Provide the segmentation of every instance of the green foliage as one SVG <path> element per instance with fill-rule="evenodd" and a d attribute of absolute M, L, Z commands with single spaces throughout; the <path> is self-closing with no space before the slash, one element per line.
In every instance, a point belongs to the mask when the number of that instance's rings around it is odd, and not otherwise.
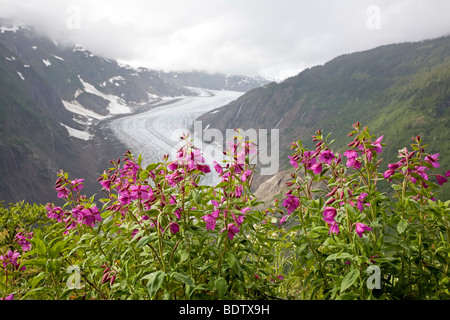
<path fill-rule="evenodd" d="M 143 168 L 141 157 L 136 158 L 128 152 L 123 159 L 111 161 L 111 166 L 99 179 L 104 197 L 100 200 L 81 194 L 83 179 L 70 180 L 67 172 L 59 172 L 55 187 L 59 197 L 66 201 L 62 208 L 48 203 L 46 207 L 21 203 L 2 210 L 2 233 L 0 290 L 3 298 L 26 299 L 162 299 L 408 299 L 450 299 L 448 270 L 450 259 L 450 201 L 442 202 L 435 197 L 446 177 L 432 171 L 439 170 L 438 155 L 426 153 L 420 137 L 415 137 L 410 152 L 405 148 L 399 151 L 398 162 L 390 164 L 388 171 L 379 172 L 384 142 L 356 123 L 349 136 L 354 137 L 343 156 L 332 150 L 332 142 L 318 130 L 314 136 L 315 150 L 306 149 L 301 139 L 292 145 L 292 154 L 289 159 L 295 170 L 289 183 L 290 190 L 265 211 L 254 210 L 260 203 L 250 191 L 254 169 L 250 162 L 254 147 L 238 135 L 224 162 L 214 166 L 221 180 L 216 186 L 199 186 L 200 178 L 210 172 L 199 151 L 186 136 L 175 161 L 154 163 Z M 383 181 L 390 184 L 394 195 L 379 190 L 378 185 Z M 430 181 L 430 176 L 436 176 L 437 183 Z"/>

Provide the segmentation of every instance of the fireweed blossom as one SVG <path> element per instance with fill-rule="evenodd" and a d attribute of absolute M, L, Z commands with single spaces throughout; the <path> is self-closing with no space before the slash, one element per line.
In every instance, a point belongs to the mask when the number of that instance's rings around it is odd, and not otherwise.
<path fill-rule="evenodd" d="M 339 232 L 339 227 L 337 222 L 335 222 L 329 225 L 330 228 L 329 229 L 329 234 L 333 233 L 338 234 Z"/>
<path fill-rule="evenodd" d="M 365 203 L 363 202 L 364 200 L 368 195 L 367 193 L 361 193 L 358 198 L 357 201 L 357 205 L 356 205 L 358 209 L 362 212 L 364 208 L 364 205 L 369 206 L 370 206 L 370 203 Z"/>
<path fill-rule="evenodd" d="M 326 223 L 331 224 L 335 223 L 335 218 L 337 214 L 337 212 L 335 208 L 333 207 L 324 207 L 323 218 L 323 219 Z"/>
<path fill-rule="evenodd" d="M 383 135 L 376 139 L 376 140 L 372 145 L 372 147 L 374 147 L 375 152 L 379 154 L 380 153 L 382 152 L 382 148 L 381 141 L 382 140 L 384 136 Z"/>
<path fill-rule="evenodd" d="M 372 228 L 371 228 L 366 225 L 362 223 L 356 223 L 355 226 L 355 231 L 361 239 L 363 234 L 366 231 L 372 231 Z"/>
<path fill-rule="evenodd" d="M 431 155 L 427 155 L 424 160 L 432 165 L 433 168 L 439 168 L 440 166 L 439 162 L 438 161 L 439 153 L 438 153 Z"/>
<path fill-rule="evenodd" d="M 28 233 L 22 232 L 20 232 L 15 235 L 16 241 L 22 248 L 23 251 L 29 251 L 31 248 L 31 243 L 27 240 L 29 240 L 33 237 L 33 233 L 32 232 Z"/>
<path fill-rule="evenodd" d="M 71 181 L 72 189 L 74 192 L 81 191 L 79 190 L 83 189 L 83 185 L 84 179 L 74 179 L 76 180 Z"/>
<path fill-rule="evenodd" d="M 228 224 L 227 228 L 223 228 L 220 232 L 222 233 L 225 230 L 229 231 L 228 232 L 228 237 L 231 241 L 234 237 L 240 230 L 237 226 L 232 223 L 231 223 L 229 224 Z"/>
<path fill-rule="evenodd" d="M 319 156 L 319 161 L 323 163 L 326 163 L 327 165 L 331 165 L 332 161 L 334 160 L 335 156 L 330 150 L 325 150 L 321 152 Z"/>
<path fill-rule="evenodd" d="M 339 232 L 339 228 L 338 224 L 335 220 L 337 213 L 336 209 L 333 207 L 324 207 L 323 218 L 324 221 L 328 224 L 329 228 L 329 234 L 333 233 L 338 234 Z"/>
<path fill-rule="evenodd" d="M 300 203 L 298 198 L 291 194 L 286 194 L 287 197 L 284 199 L 282 204 L 287 210 L 289 215 L 296 209 L 299 207 Z"/>
<path fill-rule="evenodd" d="M 206 229 L 213 230 L 214 230 L 216 225 L 216 220 L 219 218 L 220 212 L 219 208 L 218 210 L 219 204 L 216 200 L 212 200 L 211 202 L 216 209 L 211 212 L 211 214 L 208 214 L 202 217 L 206 224 Z"/>
<path fill-rule="evenodd" d="M 16 250 L 12 251 L 10 250 L 6 253 L 8 254 L 2 255 L 0 257 L 0 261 L 2 261 L 3 267 L 6 268 L 10 264 L 14 266 L 14 267 L 18 267 L 17 259 L 20 257 L 20 253 Z"/>
<path fill-rule="evenodd" d="M 350 168 L 352 167 L 356 169 L 362 168 L 361 167 L 361 161 L 360 163 L 357 159 L 359 156 L 357 151 L 353 150 L 347 150 L 344 154 L 348 159 L 346 166 Z"/>
<path fill-rule="evenodd" d="M 437 174 L 436 173 L 436 178 L 439 185 L 442 185 L 448 181 L 449 180 L 445 177 L 441 175 Z"/>

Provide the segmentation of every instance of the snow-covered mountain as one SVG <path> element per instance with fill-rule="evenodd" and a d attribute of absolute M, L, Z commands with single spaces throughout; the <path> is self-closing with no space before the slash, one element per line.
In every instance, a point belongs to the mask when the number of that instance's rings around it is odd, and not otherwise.
<path fill-rule="evenodd" d="M 44 202 L 53 197 L 52 183 L 59 168 L 80 176 L 94 176 L 98 165 L 104 167 L 106 159 L 111 158 L 113 145 L 97 134 L 96 125 L 99 121 L 122 114 L 127 114 L 146 106 L 177 97 L 196 96 L 199 92 L 190 87 L 200 87 L 217 90 L 247 91 L 266 84 L 268 80 L 220 74 L 209 74 L 201 72 L 165 72 L 143 68 L 134 68 L 97 55 L 79 45 L 59 43 L 39 34 L 31 27 L 10 25 L 0 19 L 0 199 L 11 201 L 23 200 Z"/>

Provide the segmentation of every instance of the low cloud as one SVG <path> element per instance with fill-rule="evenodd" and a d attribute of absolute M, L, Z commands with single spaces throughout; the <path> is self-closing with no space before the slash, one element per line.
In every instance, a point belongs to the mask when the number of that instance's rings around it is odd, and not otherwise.
<path fill-rule="evenodd" d="M 221 1 L 191 0 L 145 1 L 141 0 L 125 1 L 111 0 L 107 1 L 67 0 L 0 0 L 0 16 L 16 20 L 21 23 L 32 25 L 44 33 L 58 40 L 69 40 L 82 45 L 98 54 L 134 65 L 163 70 L 200 70 L 279 78 L 293 75 L 308 67 L 323 63 L 341 54 L 370 49 L 383 44 L 408 41 L 414 41 L 446 35 L 450 32 L 450 2 L 446 0 L 375 0 L 371 1 L 357 0 L 320 0 L 316 1 L 290 0 L 271 1 L 267 0 L 225 0 Z"/>

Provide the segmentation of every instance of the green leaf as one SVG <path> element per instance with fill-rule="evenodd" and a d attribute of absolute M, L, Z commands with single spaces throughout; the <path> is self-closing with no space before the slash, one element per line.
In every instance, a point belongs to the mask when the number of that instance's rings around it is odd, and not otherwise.
<path fill-rule="evenodd" d="M 399 234 L 401 234 L 405 231 L 408 225 L 408 222 L 406 220 L 402 219 L 401 219 L 397 226 L 397 232 L 398 230 Z"/>
<path fill-rule="evenodd" d="M 30 265 L 38 265 L 45 266 L 47 261 L 47 259 L 45 258 L 38 258 L 34 259 L 28 260 L 23 263 L 23 265 L 27 266 Z"/>
<path fill-rule="evenodd" d="M 66 245 L 66 241 L 59 241 L 49 249 L 49 257 L 51 258 L 55 258 L 56 254 L 57 256 L 65 246 Z"/>
<path fill-rule="evenodd" d="M 172 277 L 176 280 L 186 284 L 187 285 L 193 287 L 195 286 L 195 284 L 192 278 L 189 276 L 182 274 L 183 273 L 174 272 L 172 275 Z"/>
<path fill-rule="evenodd" d="M 149 164 L 146 168 L 147 171 L 151 171 L 155 169 L 159 166 L 160 163 L 151 163 L 153 164 Z"/>
<path fill-rule="evenodd" d="M 149 174 L 149 171 L 145 170 L 144 170 L 142 171 L 141 171 L 139 175 L 140 179 L 144 180 L 148 178 Z"/>
<path fill-rule="evenodd" d="M 346 252 L 340 252 L 338 253 L 332 254 L 327 257 L 326 260 L 327 261 L 339 259 L 348 259 L 352 260 L 354 256 Z"/>
<path fill-rule="evenodd" d="M 33 240 L 31 241 L 35 244 L 36 252 L 40 255 L 46 255 L 47 251 L 47 250 L 46 246 L 42 240 L 38 238 L 31 239 Z"/>
<path fill-rule="evenodd" d="M 199 194 L 196 190 L 192 190 L 193 201 L 194 199 L 195 203 L 200 204 L 201 204 L 201 198 Z"/>
<path fill-rule="evenodd" d="M 227 251 L 226 253 L 225 251 L 225 259 L 232 270 L 233 270 L 240 278 L 241 274 L 239 266 L 239 263 L 235 256 L 231 252 Z"/>
<path fill-rule="evenodd" d="M 357 279 L 358 279 L 360 275 L 360 271 L 357 269 L 353 269 L 348 273 L 346 274 L 341 283 L 341 289 L 340 291 L 341 293 L 354 284 Z"/>
<path fill-rule="evenodd" d="M 145 236 L 141 238 L 138 242 L 136 246 L 136 248 L 141 248 L 147 244 L 148 243 L 154 240 L 155 237 L 157 237 L 157 235 L 151 235 L 149 236 Z"/>
<path fill-rule="evenodd" d="M 150 299 L 153 299 L 159 289 L 160 289 L 165 277 L 165 272 L 160 270 L 146 276 L 141 279 L 149 279 L 147 286 L 148 292 L 150 296 Z"/>
<path fill-rule="evenodd" d="M 216 291 L 219 299 L 224 299 L 227 291 L 227 285 L 228 287 L 227 281 L 222 277 L 220 277 L 215 280 L 214 285 Z"/>
<path fill-rule="evenodd" d="M 88 240 L 94 238 L 94 235 L 89 233 L 85 234 L 81 237 L 79 241 L 82 242 L 80 241 Z"/>

